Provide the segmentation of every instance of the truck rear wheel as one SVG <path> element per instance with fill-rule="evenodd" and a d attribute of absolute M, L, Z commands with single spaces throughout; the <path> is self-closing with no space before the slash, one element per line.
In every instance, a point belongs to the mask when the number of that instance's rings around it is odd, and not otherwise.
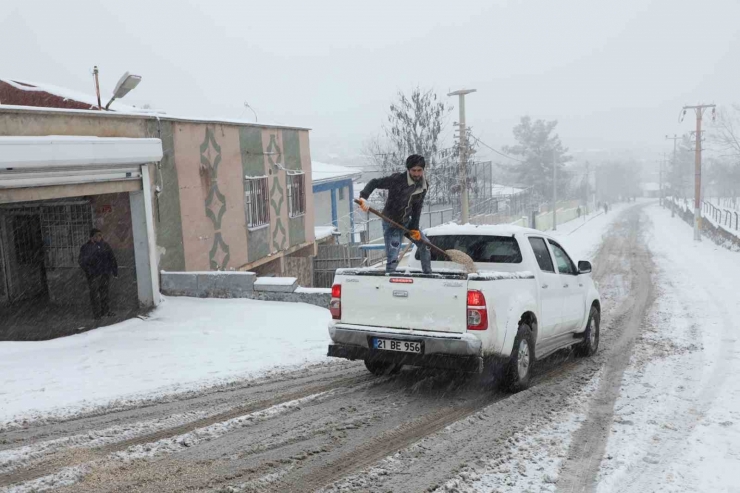
<path fill-rule="evenodd" d="M 529 388 L 531 369 L 534 362 L 534 343 L 531 329 L 527 323 L 520 324 L 509 361 L 505 364 L 503 374 L 503 386 L 508 390 L 512 392 L 517 392 Z"/>
<path fill-rule="evenodd" d="M 374 361 L 365 359 L 364 362 L 366 367 L 368 371 L 377 376 L 393 374 L 399 373 L 403 365 L 397 365 L 397 364 L 379 361 Z"/>

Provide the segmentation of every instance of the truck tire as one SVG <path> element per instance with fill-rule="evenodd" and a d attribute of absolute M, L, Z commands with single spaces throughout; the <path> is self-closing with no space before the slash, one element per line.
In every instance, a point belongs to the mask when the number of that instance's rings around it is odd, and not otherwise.
<path fill-rule="evenodd" d="M 575 350 L 575 355 L 583 357 L 588 357 L 593 355 L 597 352 L 600 338 L 600 314 L 596 306 L 592 306 L 586 328 L 584 332 L 584 338 L 582 342 L 576 345 Z"/>
<path fill-rule="evenodd" d="M 530 326 L 526 323 L 520 323 L 510 359 L 504 366 L 503 377 L 503 387 L 510 392 L 518 392 L 529 387 L 532 366 L 534 362 L 534 342 L 532 332 Z"/>
<path fill-rule="evenodd" d="M 401 371 L 402 365 L 398 365 L 391 363 L 379 361 L 372 361 L 367 359 L 363 361 L 368 371 L 377 376 L 395 374 Z"/>

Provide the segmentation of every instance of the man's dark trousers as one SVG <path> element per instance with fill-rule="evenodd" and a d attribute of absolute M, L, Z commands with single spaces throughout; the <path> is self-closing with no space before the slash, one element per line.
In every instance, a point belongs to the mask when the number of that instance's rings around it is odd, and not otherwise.
<path fill-rule="evenodd" d="M 110 274 L 102 274 L 87 277 L 91 304 L 94 316 L 96 319 L 108 314 L 110 312 L 109 305 L 109 284 Z"/>

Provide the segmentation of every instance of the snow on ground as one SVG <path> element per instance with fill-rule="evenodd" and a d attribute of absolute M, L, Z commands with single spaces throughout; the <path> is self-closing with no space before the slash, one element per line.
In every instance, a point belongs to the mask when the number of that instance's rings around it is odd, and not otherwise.
<path fill-rule="evenodd" d="M 671 218 L 670 212 L 655 205 L 646 209 L 653 225 L 648 242 L 656 267 L 657 300 L 636 345 L 630 366 L 625 373 L 621 394 L 615 405 L 615 420 L 611 430 L 599 477 L 598 492 L 654 491 L 659 492 L 704 492 L 737 491 L 740 481 L 740 382 L 735 376 L 740 372 L 740 295 L 740 254 L 726 250 L 705 239 L 700 243 L 693 242 L 693 229 L 678 217 Z"/>
<path fill-rule="evenodd" d="M 612 223 L 623 210 L 636 204 L 634 203 L 621 203 L 609 208 L 609 212 L 605 214 L 601 209 L 586 216 L 558 225 L 557 230 L 547 232 L 552 236 L 558 239 L 573 258 L 572 259 L 576 264 L 581 260 L 592 260 L 601 244 L 603 237 L 609 229 Z"/>
<path fill-rule="evenodd" d="M 0 426 L 48 416 L 63 416 L 105 405 L 123 403 L 170 393 L 181 392 L 262 374 L 277 368 L 293 367 L 324 360 L 328 338 L 327 325 L 331 319 L 328 310 L 309 305 L 237 299 L 206 299 L 170 297 L 145 320 L 135 319 L 76 335 L 42 342 L 0 342 Z"/>
<path fill-rule="evenodd" d="M 470 468 L 435 490 L 441 493 L 465 492 L 474 493 L 504 493 L 555 492 L 562 461 L 567 455 L 573 433 L 580 427 L 588 411 L 589 400 L 598 387 L 600 373 L 597 373 L 585 387 L 571 398 L 566 408 L 551 414 L 545 422 L 536 424 L 516 433 L 508 439 L 508 450 L 499 457 L 475 468 Z"/>

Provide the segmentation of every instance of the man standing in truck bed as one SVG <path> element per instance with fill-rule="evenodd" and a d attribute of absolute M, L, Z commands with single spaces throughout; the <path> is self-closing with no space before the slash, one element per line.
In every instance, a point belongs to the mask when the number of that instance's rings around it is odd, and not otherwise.
<path fill-rule="evenodd" d="M 401 172 L 385 177 L 370 180 L 360 194 L 360 208 L 366 212 L 370 209 L 366 199 L 377 189 L 388 190 L 388 195 L 383 212 L 385 216 L 410 230 L 410 238 L 418 248 L 423 272 L 431 274 L 431 253 L 429 247 L 421 242 L 422 238 L 426 239 L 419 230 L 419 223 L 424 200 L 428 187 L 428 183 L 424 176 L 425 160 L 423 156 L 414 154 L 409 156 L 406 161 L 407 172 Z M 395 271 L 399 262 L 398 257 L 404 235 L 404 231 L 383 221 L 383 229 L 387 260 L 386 265 L 386 272 L 391 273 Z"/>

